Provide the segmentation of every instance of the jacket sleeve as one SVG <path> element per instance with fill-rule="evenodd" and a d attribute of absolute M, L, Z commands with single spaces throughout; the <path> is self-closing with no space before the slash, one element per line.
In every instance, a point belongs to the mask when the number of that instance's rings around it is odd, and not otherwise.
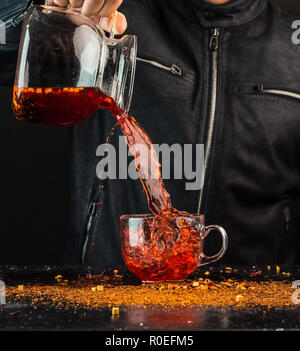
<path fill-rule="evenodd" d="M 0 86 L 6 86 L 10 87 L 13 85 L 17 59 L 19 42 L 20 38 L 22 22 L 26 11 L 31 1 L 29 0 L 11 0 L 9 1 L 1 1 L 0 6 L 0 54 Z"/>

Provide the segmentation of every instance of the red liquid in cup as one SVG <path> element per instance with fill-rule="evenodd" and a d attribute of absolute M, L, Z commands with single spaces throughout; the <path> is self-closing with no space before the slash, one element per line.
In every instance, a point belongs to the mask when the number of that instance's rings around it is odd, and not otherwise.
<path fill-rule="evenodd" d="M 130 229 L 121 222 L 122 248 L 123 256 L 126 264 L 130 271 L 140 279 L 145 282 L 151 282 L 167 280 L 170 281 L 183 280 L 196 270 L 201 260 L 200 254 L 203 252 L 203 242 L 198 231 L 193 226 L 185 225 L 180 226 L 180 222 L 186 222 L 180 219 L 181 216 L 189 217 L 189 214 L 172 209 L 163 211 L 157 215 L 150 222 L 146 217 L 147 224 L 141 229 L 132 228 L 130 234 Z"/>
<path fill-rule="evenodd" d="M 134 248 L 128 247 L 123 252 L 124 259 L 130 271 L 143 281 L 174 280 L 184 279 L 197 268 L 199 255 L 202 251 L 199 235 L 194 228 L 181 228 L 180 230 L 173 225 L 174 218 L 190 216 L 185 212 L 180 212 L 172 207 L 170 196 L 166 190 L 160 172 L 161 166 L 149 136 L 133 117 L 129 116 L 126 112 L 117 106 L 113 99 L 107 96 L 98 88 L 90 87 L 68 88 L 21 88 L 14 86 L 12 106 L 15 116 L 19 120 L 51 125 L 67 126 L 76 124 L 86 119 L 97 109 L 105 109 L 110 111 L 113 116 L 117 118 L 123 132 L 127 137 L 127 144 L 135 159 L 135 165 L 140 174 L 140 180 L 147 197 L 149 209 L 155 216 L 156 220 L 146 235 L 151 235 L 152 239 L 151 245 L 141 245 Z M 143 145 L 149 157 L 145 158 L 136 147 L 136 145 Z M 165 247 L 162 251 L 162 242 Z"/>

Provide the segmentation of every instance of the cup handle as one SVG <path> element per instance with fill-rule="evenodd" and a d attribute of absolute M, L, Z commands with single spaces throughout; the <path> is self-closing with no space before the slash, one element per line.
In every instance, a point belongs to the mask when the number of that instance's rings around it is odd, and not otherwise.
<path fill-rule="evenodd" d="M 201 254 L 202 260 L 199 266 L 199 267 L 216 261 L 223 257 L 227 249 L 228 245 L 228 237 L 226 232 L 225 229 L 219 226 L 215 225 L 211 225 L 206 227 L 206 231 L 202 237 L 204 240 L 208 234 L 212 231 L 216 230 L 221 234 L 222 238 L 222 246 L 219 252 L 216 254 L 212 256 L 207 256 L 203 253 Z"/>

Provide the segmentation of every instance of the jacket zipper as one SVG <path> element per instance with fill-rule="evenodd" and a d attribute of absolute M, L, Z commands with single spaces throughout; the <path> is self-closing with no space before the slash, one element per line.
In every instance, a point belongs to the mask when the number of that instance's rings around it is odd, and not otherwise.
<path fill-rule="evenodd" d="M 209 161 L 211 152 L 214 133 L 216 111 L 217 95 L 218 71 L 218 56 L 219 42 L 220 28 L 213 28 L 211 34 L 209 44 L 209 49 L 211 52 L 211 63 L 212 67 L 211 82 L 211 92 L 210 109 L 208 129 L 206 141 L 205 151 L 204 168 L 204 180 Z M 197 213 L 200 213 L 202 204 L 204 185 L 202 189 L 201 189 L 199 198 L 198 205 Z"/>
<path fill-rule="evenodd" d="M 156 61 L 146 59 L 138 57 L 137 56 L 137 61 L 147 63 L 155 67 L 162 69 L 171 73 L 176 76 L 182 76 L 182 70 L 175 64 L 170 65 L 172 66 L 167 66 L 160 63 Z"/>
<path fill-rule="evenodd" d="M 82 250 L 82 255 L 81 257 L 82 265 L 83 263 L 84 265 L 87 248 L 88 243 L 89 239 L 89 234 L 93 221 L 93 219 L 96 213 L 96 202 L 91 202 L 90 204 L 87 212 L 88 216 L 88 220 L 86 230 L 86 234 Z"/>
<path fill-rule="evenodd" d="M 274 88 L 268 87 L 264 87 L 264 85 L 260 84 L 259 84 L 252 87 L 250 93 L 263 94 L 272 94 L 289 97 L 295 98 L 300 100 L 300 91 L 299 93 L 287 90 Z"/>

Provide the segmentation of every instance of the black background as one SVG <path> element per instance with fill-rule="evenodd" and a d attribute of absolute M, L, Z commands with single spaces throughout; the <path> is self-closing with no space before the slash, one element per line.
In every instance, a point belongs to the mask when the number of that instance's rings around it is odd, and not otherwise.
<path fill-rule="evenodd" d="M 18 122 L 13 116 L 10 105 L 11 103 L 12 89 L 0 88 L 0 111 L 2 124 L 0 129 L 1 155 L 0 177 L 1 181 L 1 213 L 0 264 L 55 264 L 61 259 L 68 227 L 69 188 L 68 183 L 70 176 L 69 172 L 70 146 L 70 129 Z"/>
<path fill-rule="evenodd" d="M 68 229 L 69 190 L 70 168 L 70 150 L 71 146 L 70 129 L 28 124 L 19 122 L 14 119 L 10 107 L 12 90 L 7 88 L 0 88 L 0 104 L 1 126 L 0 132 L 1 144 L 0 185 L 1 216 L 0 249 L 0 264 L 59 264 L 64 251 Z M 300 14 L 300 0 L 273 0 L 287 10 Z"/>

